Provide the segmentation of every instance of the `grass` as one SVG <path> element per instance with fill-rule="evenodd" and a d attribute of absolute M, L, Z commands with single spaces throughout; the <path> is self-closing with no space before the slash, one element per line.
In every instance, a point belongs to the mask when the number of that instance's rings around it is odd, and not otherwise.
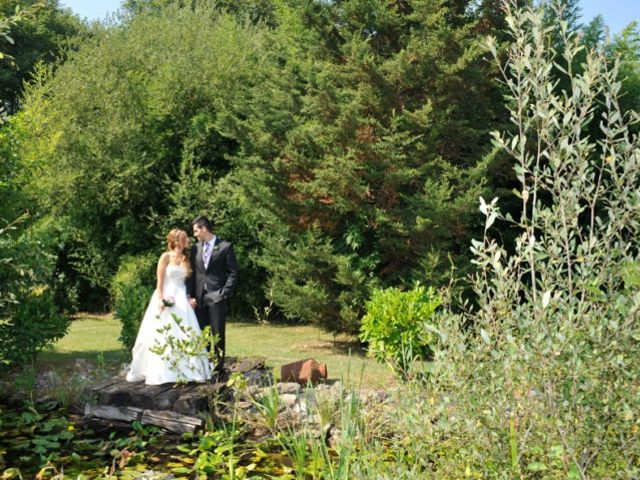
<path fill-rule="evenodd" d="M 310 325 L 281 325 L 232 322 L 227 325 L 227 351 L 229 356 L 262 356 L 266 358 L 269 365 L 275 368 L 277 375 L 281 365 L 302 359 L 313 358 L 319 362 L 327 364 L 329 378 L 348 380 L 357 386 L 361 385 L 366 388 L 387 387 L 394 384 L 393 376 L 388 368 L 366 357 L 356 339 L 345 336 L 334 336 Z"/>
<path fill-rule="evenodd" d="M 65 362 L 78 358 L 83 358 L 89 360 L 96 360 L 100 355 L 104 355 L 105 360 L 122 361 L 126 358 L 127 354 L 118 340 L 120 333 L 120 323 L 111 315 L 82 315 L 72 322 L 67 335 L 54 344 L 53 348 L 42 353 L 39 358 L 43 362 L 52 363 Z"/>
<path fill-rule="evenodd" d="M 227 357 L 248 357 L 261 356 L 266 358 L 267 365 L 273 368 L 277 377 L 281 365 L 302 359 L 313 358 L 320 362 L 327 364 L 329 379 L 342 379 L 357 387 L 368 388 L 385 388 L 395 384 L 393 376 L 387 367 L 367 358 L 355 338 L 344 336 L 334 336 L 323 331 L 316 327 L 307 325 L 281 325 L 269 324 L 265 325 L 247 322 L 228 322 L 227 327 Z M 120 322 L 111 315 L 82 315 L 73 321 L 66 336 L 57 342 L 49 351 L 43 352 L 39 358 L 39 363 L 52 366 L 72 363 L 78 358 L 118 365 L 128 359 L 128 352 L 124 351 L 118 340 L 120 333 Z"/>

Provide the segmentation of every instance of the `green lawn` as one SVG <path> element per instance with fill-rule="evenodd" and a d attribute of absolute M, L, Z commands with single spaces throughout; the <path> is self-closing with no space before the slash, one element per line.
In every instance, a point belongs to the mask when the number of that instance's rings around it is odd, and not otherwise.
<path fill-rule="evenodd" d="M 327 364 L 329 378 L 349 380 L 353 384 L 367 388 L 387 387 L 394 384 L 393 376 L 387 367 L 365 357 L 358 345 L 352 338 L 342 336 L 334 337 L 313 326 L 281 325 L 260 325 L 255 323 L 231 322 L 227 326 L 227 355 L 239 357 L 260 356 L 267 358 L 267 364 L 275 370 L 277 376 L 281 365 L 301 359 L 312 358 Z M 100 316 L 85 315 L 73 321 L 67 335 L 55 344 L 51 350 L 43 353 L 40 358 L 41 363 L 54 365 L 71 363 L 78 357 L 96 362 L 101 356 L 105 362 L 116 366 L 126 359 L 127 355 L 118 341 L 120 330 L 120 323 L 110 315 Z"/>

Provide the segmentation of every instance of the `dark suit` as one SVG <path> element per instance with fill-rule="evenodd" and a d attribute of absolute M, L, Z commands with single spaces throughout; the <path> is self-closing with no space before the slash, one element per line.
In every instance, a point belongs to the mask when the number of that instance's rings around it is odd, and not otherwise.
<path fill-rule="evenodd" d="M 216 366 L 217 371 L 221 370 L 224 363 L 225 341 L 225 324 L 228 311 L 228 300 L 235 292 L 238 276 L 238 267 L 233 248 L 231 243 L 217 238 L 211 253 L 207 269 L 203 262 L 203 243 L 199 242 L 191 248 L 190 257 L 192 274 L 187 285 L 188 295 L 197 300 L 196 315 L 201 328 L 209 325 L 213 334 L 217 334 L 219 338 L 215 346 L 216 355 L 219 360 Z"/>

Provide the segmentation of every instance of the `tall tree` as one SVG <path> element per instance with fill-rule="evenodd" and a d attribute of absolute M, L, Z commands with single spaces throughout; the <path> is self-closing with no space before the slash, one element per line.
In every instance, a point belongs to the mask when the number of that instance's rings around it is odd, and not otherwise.
<path fill-rule="evenodd" d="M 60 6 L 58 0 L 0 0 L 0 15 L 9 16 L 18 9 L 31 11 L 29 15 L 25 15 L 22 20 L 13 27 L 11 34 L 11 41 L 0 38 L 0 50 L 10 57 L 10 61 L 0 59 L 0 94 L 0 101 L 9 113 L 13 113 L 18 109 L 24 82 L 29 81 L 36 65 L 40 62 L 50 64 L 57 61 L 74 38 L 88 30 L 82 23 L 71 11 Z"/>
<path fill-rule="evenodd" d="M 221 209 L 214 192 L 216 183 L 230 168 L 227 157 L 234 151 L 235 141 L 227 132 L 232 121 L 225 113 L 225 104 L 245 98 L 244 90 L 251 85 L 260 46 L 259 31 L 242 26 L 229 16 L 173 7 L 156 14 L 140 14 L 122 27 L 100 29 L 53 72 L 40 69 L 26 92 L 25 109 L 16 116 L 14 123 L 20 137 L 24 180 L 43 222 L 51 224 L 51 236 L 59 238 L 64 272 L 81 282 L 83 293 L 98 292 L 100 303 L 106 304 L 105 291 L 122 255 L 157 249 L 161 244 L 162 231 L 170 225 L 186 228 L 191 217 L 197 213 Z M 84 307 L 96 308 L 95 302 Z"/>
<path fill-rule="evenodd" d="M 309 319 L 331 330 L 353 331 L 357 328 L 364 301 L 372 285 L 400 284 L 415 278 L 425 279 L 425 264 L 432 281 L 442 280 L 432 270 L 445 264 L 448 251 L 455 257 L 465 256 L 464 239 L 473 234 L 475 202 L 482 189 L 482 159 L 489 147 L 488 132 L 501 116 L 477 34 L 475 18 L 468 12 L 469 1 L 419 0 L 401 2 L 348 0 L 319 6 L 306 4 L 306 8 L 323 11 L 310 24 L 304 10 L 280 9 L 280 24 L 288 27 L 275 32 L 274 42 L 287 75 L 265 82 L 251 115 L 262 120 L 251 125 L 232 176 L 263 229 L 261 263 L 269 274 L 268 292 L 288 317 Z M 285 108 L 291 113 L 286 123 L 271 119 Z M 427 261 L 440 256 L 440 263 Z"/>
<path fill-rule="evenodd" d="M 616 35 L 610 47 L 610 54 L 620 61 L 620 79 L 622 83 L 622 88 L 620 100 L 621 109 L 625 112 L 633 111 L 640 112 L 640 31 L 638 22 L 634 21 L 629 24 L 619 35 Z"/>
<path fill-rule="evenodd" d="M 220 234 L 234 237 L 243 266 L 243 303 L 258 307 L 265 295 L 289 318 L 313 321 L 332 331 L 356 331 L 365 301 L 374 285 L 400 285 L 417 280 L 439 283 L 446 277 L 450 257 L 460 267 L 468 266 L 466 244 L 476 229 L 476 198 L 483 192 L 490 131 L 503 121 L 502 108 L 482 44 L 487 28 L 480 28 L 471 0 L 347 0 L 327 3 L 308 0 L 273 0 L 273 19 L 254 25 L 216 7 L 225 2 L 205 2 L 189 8 L 174 3 L 131 15 L 122 25 L 100 31 L 54 73 L 40 72 L 26 94 L 26 107 L 15 122 L 21 137 L 28 187 L 43 215 L 65 225 L 66 271 L 79 273 L 96 284 L 108 282 L 121 256 L 150 250 L 164 227 L 186 224 L 195 213 L 211 213 L 220 224 Z"/>

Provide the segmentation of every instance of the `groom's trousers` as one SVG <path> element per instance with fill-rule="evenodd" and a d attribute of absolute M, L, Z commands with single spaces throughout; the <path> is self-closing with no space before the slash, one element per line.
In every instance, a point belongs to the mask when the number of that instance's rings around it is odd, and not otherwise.
<path fill-rule="evenodd" d="M 215 371 L 219 373 L 222 371 L 224 365 L 225 347 L 225 333 L 226 319 L 228 311 L 228 300 L 224 300 L 216 302 L 209 296 L 205 294 L 199 299 L 197 299 L 198 303 L 196 310 L 196 314 L 199 324 L 202 330 L 206 326 L 210 326 L 211 333 L 218 336 L 218 338 L 214 346 L 215 357 L 216 361 L 215 367 Z"/>

